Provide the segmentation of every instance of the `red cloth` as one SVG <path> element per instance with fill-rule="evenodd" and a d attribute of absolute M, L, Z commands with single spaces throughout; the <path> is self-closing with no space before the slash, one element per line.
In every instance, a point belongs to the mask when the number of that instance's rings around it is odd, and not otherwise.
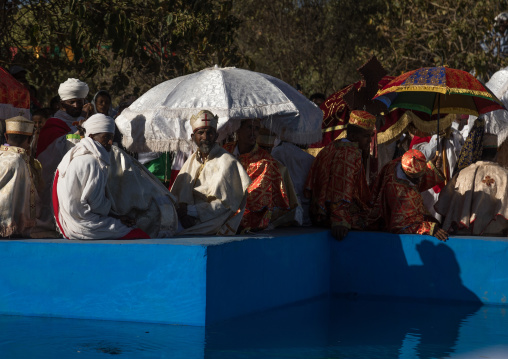
<path fill-rule="evenodd" d="M 15 79 L 9 72 L 2 68 L 0 68 L 0 104 L 9 104 L 16 108 L 26 109 L 30 109 L 30 94 L 27 88 L 22 84 Z"/>
<path fill-rule="evenodd" d="M 168 188 L 170 191 L 172 187 L 180 171 L 181 170 L 174 170 L 172 169 L 171 171 L 170 180 Z"/>
<path fill-rule="evenodd" d="M 370 193 L 362 160 L 362 153 L 357 144 L 352 142 L 337 140 L 327 145 L 317 156 L 309 172 L 305 186 L 306 190 L 311 192 L 311 202 L 310 213 L 313 221 L 319 224 L 336 226 L 340 225 L 354 229 L 364 229 L 368 211 L 368 202 L 370 198 Z"/>
<path fill-rule="evenodd" d="M 421 143 L 426 143 L 430 142 L 431 138 L 431 136 L 428 136 L 424 137 L 414 136 L 410 144 L 409 149 L 412 149 L 414 145 Z"/>
<path fill-rule="evenodd" d="M 401 161 L 401 157 L 392 161 L 383 167 L 373 188 L 372 193 L 372 197 L 373 207 L 369 217 L 371 230 L 387 230 L 394 233 L 403 234 L 432 234 L 437 221 L 428 212 L 423 203 L 423 199 L 420 193 L 443 181 L 444 180 L 436 169 L 429 162 L 425 172 L 418 186 L 413 186 L 406 181 L 398 178 L 397 173 L 397 168 Z"/>
<path fill-rule="evenodd" d="M 267 228 L 270 222 L 280 217 L 290 211 L 291 209 L 287 192 L 277 161 L 266 151 L 255 144 L 254 149 L 248 153 L 240 155 L 238 159 L 248 174 L 252 181 L 247 190 L 247 201 L 245 211 L 239 227 L 243 230 L 261 230 Z M 236 142 L 231 142 L 224 145 L 224 148 L 232 154 L 236 146 Z"/>
<path fill-rule="evenodd" d="M 41 153 L 54 141 L 58 138 L 62 136 L 67 135 L 71 130 L 69 126 L 63 121 L 57 118 L 53 117 L 48 119 L 42 129 L 41 129 L 37 146 L 37 156 Z"/>
<path fill-rule="evenodd" d="M 414 136 L 410 144 L 409 149 L 412 149 L 414 145 L 422 143 L 429 143 L 431 139 L 431 136 L 422 137 Z M 440 193 L 443 188 L 444 188 L 445 184 L 444 182 L 441 183 L 433 187 L 433 189 L 435 193 Z"/>
<path fill-rule="evenodd" d="M 134 239 L 149 239 L 151 238 L 147 233 L 142 230 L 138 228 L 135 228 L 132 230 L 122 238 L 118 238 L 121 240 Z"/>

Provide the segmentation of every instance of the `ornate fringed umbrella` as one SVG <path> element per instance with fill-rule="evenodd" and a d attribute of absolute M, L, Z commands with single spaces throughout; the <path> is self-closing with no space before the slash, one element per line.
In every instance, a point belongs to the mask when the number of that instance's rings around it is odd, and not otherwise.
<path fill-rule="evenodd" d="M 381 89 L 374 98 L 385 104 L 390 111 L 398 109 L 414 110 L 432 116 L 429 124 L 420 125 L 429 130 L 434 127 L 433 133 L 440 132 L 450 125 L 455 117 L 448 117 L 444 123 L 440 123 L 440 114 L 466 114 L 478 116 L 495 110 L 504 109 L 504 105 L 491 91 L 472 75 L 465 71 L 444 67 L 426 67 L 404 73 L 395 78 Z M 419 121 L 413 115 L 409 114 L 404 118 L 407 123 L 414 122 L 407 117 L 413 117 L 415 123 Z M 398 120 L 392 126 L 405 127 Z"/>
<path fill-rule="evenodd" d="M 157 151 L 162 152 L 180 150 L 187 151 L 192 148 L 190 118 L 201 110 L 209 110 L 219 117 L 218 129 L 220 141 L 238 129 L 242 119 L 265 119 L 265 126 L 278 135 L 283 135 L 289 141 L 299 144 L 309 144 L 320 140 L 323 114 L 321 110 L 293 87 L 279 79 L 265 74 L 234 68 L 220 68 L 216 66 L 188 75 L 180 77 L 161 83 L 147 92 L 138 99 L 116 119 L 116 123 L 123 136 L 123 144 L 129 150 L 135 152 Z"/>

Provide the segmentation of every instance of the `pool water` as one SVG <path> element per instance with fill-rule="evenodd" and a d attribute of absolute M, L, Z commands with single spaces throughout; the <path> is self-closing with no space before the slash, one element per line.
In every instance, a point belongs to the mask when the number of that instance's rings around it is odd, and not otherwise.
<path fill-rule="evenodd" d="M 482 306 L 478 304 L 430 303 L 382 299 L 373 300 L 348 298 L 323 298 L 204 327 L 104 321 L 32 317 L 0 316 L 0 358 L 129 358 L 294 358 L 310 359 L 338 358 L 342 359 L 357 358 L 387 359 L 400 358 L 456 358 L 460 359 L 481 358 L 508 358 L 508 321 L 507 308 L 494 306 Z"/>

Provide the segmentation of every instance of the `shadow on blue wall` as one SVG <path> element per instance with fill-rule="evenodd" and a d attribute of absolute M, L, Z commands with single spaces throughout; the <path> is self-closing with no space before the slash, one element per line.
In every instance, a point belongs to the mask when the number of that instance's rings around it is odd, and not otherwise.
<path fill-rule="evenodd" d="M 480 304 L 481 302 L 477 295 L 463 285 L 460 267 L 454 252 L 451 247 L 430 236 L 414 235 L 405 235 L 401 236 L 388 233 L 379 233 L 351 232 L 345 240 L 339 242 L 334 240 L 331 244 L 332 256 L 332 292 L 340 294 L 384 296 L 463 301 Z"/>

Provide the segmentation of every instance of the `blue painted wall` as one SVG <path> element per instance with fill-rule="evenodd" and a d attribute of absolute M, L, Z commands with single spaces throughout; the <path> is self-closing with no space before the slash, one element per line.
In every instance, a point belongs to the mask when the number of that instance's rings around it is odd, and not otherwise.
<path fill-rule="evenodd" d="M 176 246 L 161 244 L 144 245 L 140 242 L 109 243 L 85 241 L 0 241 L 0 313 L 75 318 L 103 319 L 197 325 L 204 325 L 206 294 L 206 246 Z"/>
<path fill-rule="evenodd" d="M 327 233 L 323 231 L 313 231 L 296 236 L 279 236 L 271 238 L 250 238 L 215 246 L 208 246 L 207 279 L 207 309 L 206 318 L 207 324 L 233 317 L 253 312 L 276 307 L 330 293 L 330 268 L 329 239 Z"/>
<path fill-rule="evenodd" d="M 508 241 L 503 238 L 469 237 L 462 238 L 452 237 L 445 243 L 438 241 L 435 237 L 416 235 L 397 235 L 385 233 L 353 232 L 343 241 L 331 241 L 332 259 L 332 282 L 331 289 L 333 293 L 381 296 L 392 296 L 446 300 L 480 301 L 489 304 L 506 304 L 506 296 L 508 292 Z"/>
<path fill-rule="evenodd" d="M 241 237 L 196 237 L 131 241 L 4 240 L 0 240 L 0 314 L 10 314 L 180 324 L 201 326 L 331 293 L 358 296 L 391 296 L 439 300 L 455 300 L 504 305 L 508 291 L 508 239 L 482 237 L 452 238 L 445 244 L 430 236 L 359 232 L 352 232 L 341 242 L 334 240 L 328 231 L 314 228 L 291 228 Z"/>

